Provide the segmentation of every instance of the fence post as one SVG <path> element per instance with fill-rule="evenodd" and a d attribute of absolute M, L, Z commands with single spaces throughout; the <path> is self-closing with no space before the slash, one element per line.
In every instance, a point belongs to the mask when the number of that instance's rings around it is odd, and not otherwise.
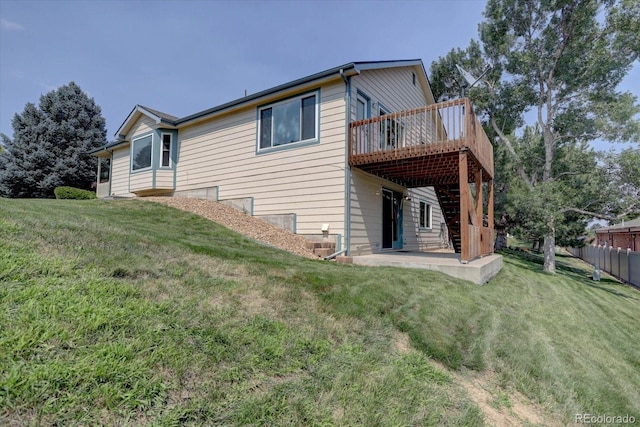
<path fill-rule="evenodd" d="M 627 273 L 626 283 L 631 283 L 631 278 L 632 276 L 631 271 L 632 267 L 631 258 L 631 248 L 628 248 L 627 251 L 627 266 L 628 264 Z M 640 285 L 640 284 L 636 284 L 639 285 Z"/>

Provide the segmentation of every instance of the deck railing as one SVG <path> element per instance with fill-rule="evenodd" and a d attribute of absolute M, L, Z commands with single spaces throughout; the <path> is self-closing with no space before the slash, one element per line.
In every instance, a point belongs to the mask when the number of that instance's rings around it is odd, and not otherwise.
<path fill-rule="evenodd" d="M 350 126 L 350 159 L 353 165 L 442 153 L 449 153 L 468 148 L 488 174 L 493 178 L 493 150 L 480 122 L 474 113 L 469 98 L 462 98 L 405 111 L 397 112 L 354 122 Z"/>

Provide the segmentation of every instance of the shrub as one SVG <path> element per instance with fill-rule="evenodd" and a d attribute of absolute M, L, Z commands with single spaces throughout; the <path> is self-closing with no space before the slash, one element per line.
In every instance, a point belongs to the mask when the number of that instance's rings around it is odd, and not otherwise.
<path fill-rule="evenodd" d="M 96 195 L 94 192 L 90 191 L 67 186 L 55 187 L 54 192 L 56 199 L 73 199 L 78 200 L 95 199 Z"/>

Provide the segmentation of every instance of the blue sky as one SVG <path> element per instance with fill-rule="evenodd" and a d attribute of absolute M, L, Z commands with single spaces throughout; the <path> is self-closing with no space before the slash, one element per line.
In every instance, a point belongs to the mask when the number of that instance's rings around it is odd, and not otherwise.
<path fill-rule="evenodd" d="M 428 72 L 431 62 L 456 47 L 465 48 L 471 38 L 477 38 L 477 30 L 485 5 L 485 0 L 353 1 L 198 1 L 31 1 L 0 0 L 0 132 L 12 136 L 11 119 L 15 113 L 21 113 L 27 102 L 38 103 L 41 95 L 73 80 L 99 104 L 106 120 L 108 140 L 112 140 L 114 133 L 135 105 L 140 104 L 177 116 L 184 116 L 242 97 L 246 91 L 250 94 L 352 61 L 360 61 L 421 58 Z M 640 93 L 640 67 L 636 66 L 622 89 Z"/>
<path fill-rule="evenodd" d="M 184 116 L 242 97 L 245 91 L 253 93 L 352 61 L 422 58 L 427 69 L 432 61 L 444 55 L 453 47 L 464 46 L 476 35 L 485 2 L 481 1 L 359 1 L 355 2 L 323 1 L 305 2 L 279 1 L 23 1 L 0 0 L 1 31 L 0 36 L 0 131 L 12 136 L 11 119 L 28 102 L 38 103 L 40 95 L 73 80 L 101 106 L 110 139 L 134 106 L 140 104 L 177 116 Z"/>

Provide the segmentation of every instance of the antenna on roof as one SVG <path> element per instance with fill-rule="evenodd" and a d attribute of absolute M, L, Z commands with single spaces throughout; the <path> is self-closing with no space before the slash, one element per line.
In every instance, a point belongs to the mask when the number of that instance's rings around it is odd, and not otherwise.
<path fill-rule="evenodd" d="M 469 89 L 479 82 L 481 82 L 481 79 L 493 68 L 490 63 L 478 78 L 477 78 L 457 64 L 456 65 L 457 69 L 463 77 L 466 83 L 462 84 L 462 97 L 465 97 L 465 91 L 467 88 Z"/>

